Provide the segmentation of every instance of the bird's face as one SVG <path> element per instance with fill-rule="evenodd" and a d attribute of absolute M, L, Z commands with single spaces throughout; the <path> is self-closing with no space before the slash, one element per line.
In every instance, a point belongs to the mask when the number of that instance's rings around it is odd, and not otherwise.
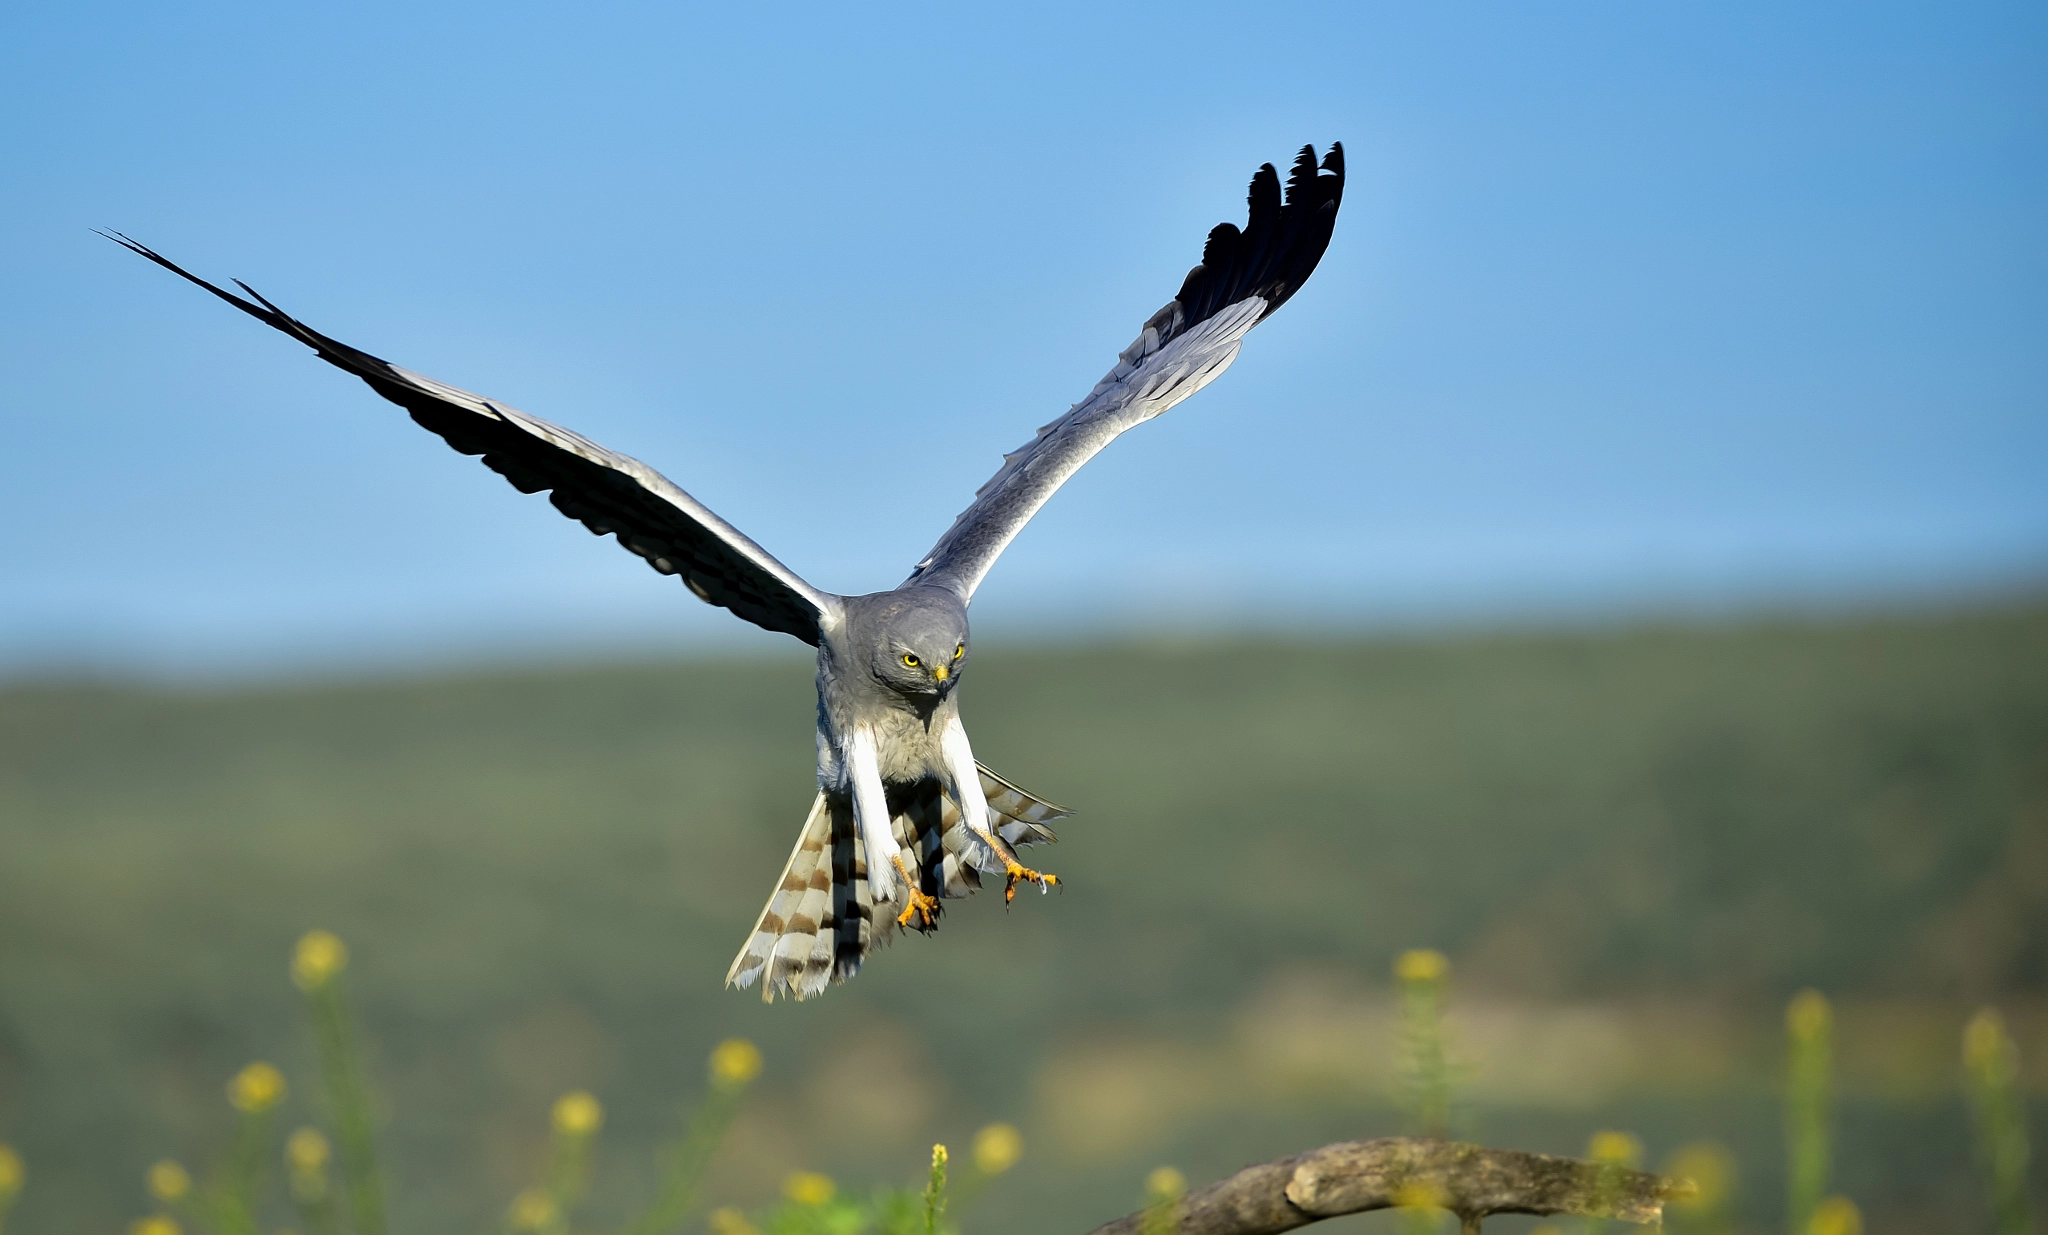
<path fill-rule="evenodd" d="M 967 658 L 965 632 L 951 638 L 898 638 L 890 640 L 884 652 L 883 673 L 885 682 L 903 694 L 944 695 L 956 685 Z"/>
<path fill-rule="evenodd" d="M 916 606 L 891 615 L 876 642 L 875 675 L 892 690 L 909 696 L 942 696 L 955 688 L 969 655 L 968 634 L 962 612 Z"/>

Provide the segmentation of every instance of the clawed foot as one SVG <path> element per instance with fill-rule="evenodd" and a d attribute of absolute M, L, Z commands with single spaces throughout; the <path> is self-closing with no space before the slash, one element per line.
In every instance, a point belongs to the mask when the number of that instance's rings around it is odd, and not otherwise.
<path fill-rule="evenodd" d="M 908 903 L 897 919 L 898 925 L 926 932 L 936 929 L 938 917 L 942 909 L 940 900 L 913 887 L 906 887 Z"/>
<path fill-rule="evenodd" d="M 1009 860 L 1006 865 L 1006 883 L 1004 897 L 1006 905 L 1014 899 L 1017 884 L 1021 881 L 1038 885 L 1042 893 L 1050 888 L 1059 886 L 1060 882 L 1057 876 L 1026 868 L 1014 860 Z"/>
<path fill-rule="evenodd" d="M 899 855 L 895 859 L 895 864 L 902 877 L 907 902 L 905 908 L 897 918 L 897 925 L 927 933 L 936 929 L 942 907 L 939 899 L 921 891 Z"/>

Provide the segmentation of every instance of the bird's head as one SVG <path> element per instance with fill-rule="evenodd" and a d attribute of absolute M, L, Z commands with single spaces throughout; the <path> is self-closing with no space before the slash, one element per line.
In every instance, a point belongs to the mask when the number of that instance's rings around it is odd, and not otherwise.
<path fill-rule="evenodd" d="M 872 647 L 871 671 L 887 688 L 907 696 L 943 696 L 955 688 L 969 656 L 969 637 L 965 606 L 947 589 L 917 588 L 895 595 L 878 615 Z"/>

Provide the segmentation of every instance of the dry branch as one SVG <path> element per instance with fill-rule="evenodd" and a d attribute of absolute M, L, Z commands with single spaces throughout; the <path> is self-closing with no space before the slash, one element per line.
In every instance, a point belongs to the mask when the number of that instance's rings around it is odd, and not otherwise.
<path fill-rule="evenodd" d="M 1247 1168 L 1224 1180 L 1189 1192 L 1179 1203 L 1176 1226 L 1180 1235 L 1270 1235 L 1340 1215 L 1424 1202 L 1458 1215 L 1466 1232 L 1478 1232 L 1481 1219 L 1492 1214 L 1577 1215 L 1656 1224 L 1666 1201 L 1693 1195 L 1693 1184 L 1609 1164 L 1425 1138 L 1397 1137 L 1338 1143 Z M 1092 1235 L 1143 1235 L 1148 1214 L 1144 1210 L 1100 1227 Z"/>

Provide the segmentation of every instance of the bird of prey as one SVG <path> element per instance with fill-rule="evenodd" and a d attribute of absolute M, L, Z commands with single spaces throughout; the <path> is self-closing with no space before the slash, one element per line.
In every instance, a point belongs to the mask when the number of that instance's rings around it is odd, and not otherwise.
<path fill-rule="evenodd" d="M 109 237 L 314 349 L 319 358 L 353 374 L 461 453 L 476 455 L 525 494 L 548 490 L 554 506 L 598 535 L 608 534 L 705 601 L 770 630 L 792 635 L 817 648 L 817 795 L 781 879 L 727 976 L 728 985 L 804 999 L 850 977 L 896 928 L 935 930 L 943 899 L 967 896 L 986 877 L 1002 876 L 1006 904 L 1021 884 L 1047 889 L 1060 880 L 1021 864 L 1016 847 L 1056 839 L 1046 824 L 1068 813 L 979 766 L 959 716 L 958 689 L 972 652 L 967 610 L 977 587 L 1008 543 L 1062 484 L 1115 437 L 1191 396 L 1231 365 L 1246 334 L 1304 285 L 1330 241 L 1344 183 L 1342 146 L 1334 144 L 1319 162 L 1312 146 L 1302 148 L 1285 180 L 1267 163 L 1250 180 L 1247 225 L 1217 225 L 1174 299 L 1152 316 L 1112 369 L 1085 397 L 1012 453 L 901 585 L 868 595 L 836 595 L 813 586 L 654 469 L 545 420 L 384 361 L 309 328 L 239 281 L 246 298 L 207 282 L 124 235 Z"/>

